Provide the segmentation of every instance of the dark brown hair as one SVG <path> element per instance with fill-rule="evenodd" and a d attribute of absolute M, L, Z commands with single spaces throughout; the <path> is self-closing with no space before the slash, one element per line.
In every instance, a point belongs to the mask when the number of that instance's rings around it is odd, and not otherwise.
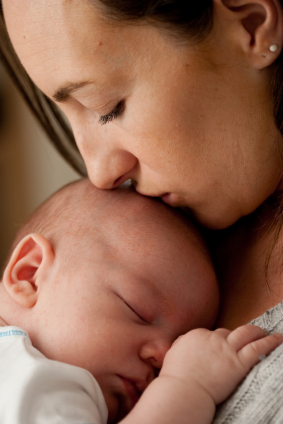
<path fill-rule="evenodd" d="M 2 62 L 11 78 L 19 90 L 32 112 L 36 117 L 51 141 L 58 151 L 74 169 L 84 176 L 86 175 L 86 171 L 85 166 L 77 147 L 72 131 L 54 102 L 45 96 L 37 87 L 30 78 L 21 64 L 15 52 L 11 43 L 5 26 L 2 5 L 2 1 L 0 0 L 0 61 Z"/>

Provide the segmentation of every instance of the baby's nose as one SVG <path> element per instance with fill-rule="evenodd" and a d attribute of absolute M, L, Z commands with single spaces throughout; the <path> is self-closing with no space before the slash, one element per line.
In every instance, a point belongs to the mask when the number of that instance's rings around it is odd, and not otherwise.
<path fill-rule="evenodd" d="M 140 350 L 140 358 L 145 361 L 151 364 L 155 369 L 160 370 L 162 366 L 164 359 L 165 356 L 167 352 L 170 348 L 171 347 L 171 343 L 163 339 L 161 339 L 157 340 L 149 341 L 143 344 Z M 155 372 L 158 374 L 159 370 Z"/>

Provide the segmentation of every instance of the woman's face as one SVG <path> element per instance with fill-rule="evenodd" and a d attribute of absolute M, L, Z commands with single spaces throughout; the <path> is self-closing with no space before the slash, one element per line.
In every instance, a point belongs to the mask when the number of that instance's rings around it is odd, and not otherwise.
<path fill-rule="evenodd" d="M 78 146 L 85 161 L 90 178 L 94 185 L 103 189 L 114 188 L 127 179 L 132 179 L 138 192 L 145 195 L 162 197 L 165 202 L 173 206 L 187 206 L 201 223 L 212 228 L 224 228 L 252 211 L 274 191 L 278 183 L 281 165 L 275 140 L 278 135 L 274 125 L 268 87 L 269 69 L 259 71 L 250 66 L 238 44 L 218 22 L 216 13 L 214 31 L 206 41 L 198 45 L 179 44 L 154 26 L 114 24 L 104 20 L 101 13 L 90 1 L 76 0 L 71 1 L 57 0 L 42 1 L 34 0 L 4 0 L 3 4 L 8 30 L 17 53 L 31 77 L 47 96 L 55 100 L 70 121 Z"/>

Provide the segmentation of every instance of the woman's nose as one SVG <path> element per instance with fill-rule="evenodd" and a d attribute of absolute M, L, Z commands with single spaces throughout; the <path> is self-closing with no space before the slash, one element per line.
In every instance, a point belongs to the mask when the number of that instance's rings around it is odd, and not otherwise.
<path fill-rule="evenodd" d="M 110 152 L 105 152 L 101 154 L 98 152 L 94 153 L 92 158 L 82 152 L 82 155 L 85 161 L 90 181 L 98 188 L 103 189 L 111 189 L 118 186 L 128 179 L 133 178 L 134 176 L 134 170 L 138 162 L 136 157 L 127 151 L 121 150 Z"/>
<path fill-rule="evenodd" d="M 160 339 L 158 340 L 154 340 L 146 342 L 143 344 L 140 350 L 140 357 L 142 360 L 147 362 L 151 364 L 154 368 L 161 369 L 164 359 L 165 356 L 167 352 L 170 348 L 171 347 L 171 343 L 167 342 L 166 340 Z"/>

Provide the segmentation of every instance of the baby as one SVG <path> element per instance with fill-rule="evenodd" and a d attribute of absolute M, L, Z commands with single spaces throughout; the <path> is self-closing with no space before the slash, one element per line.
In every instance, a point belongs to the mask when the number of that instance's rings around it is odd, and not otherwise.
<path fill-rule="evenodd" d="M 196 229 L 180 213 L 155 200 L 140 196 L 128 188 L 120 188 L 113 191 L 99 191 L 87 180 L 81 180 L 62 189 L 45 202 L 19 231 L 10 252 L 0 286 L 0 313 L 4 327 L 0 328 L 0 424 L 39 424 L 88 423 L 161 424 L 186 423 L 211 423 L 215 412 L 215 405 L 223 401 L 256 363 L 282 342 L 282 337 L 278 335 L 267 336 L 259 327 L 245 326 L 232 332 L 222 329 L 211 331 L 218 309 L 218 288 L 212 265 L 204 244 Z"/>

